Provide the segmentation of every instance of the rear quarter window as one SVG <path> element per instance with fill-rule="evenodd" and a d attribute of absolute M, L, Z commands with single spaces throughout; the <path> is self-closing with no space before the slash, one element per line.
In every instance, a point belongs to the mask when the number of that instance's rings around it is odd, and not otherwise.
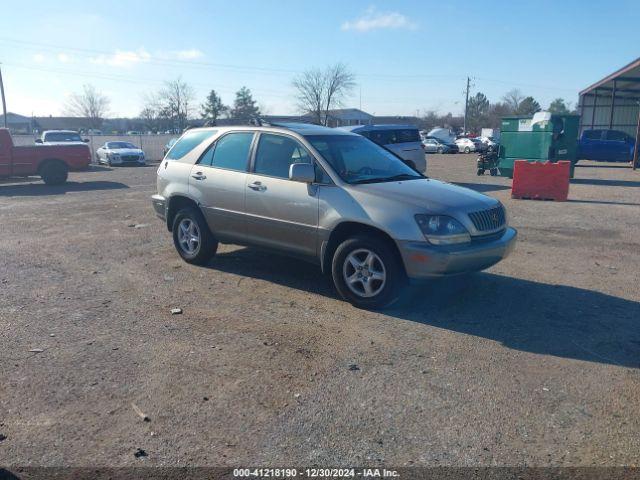
<path fill-rule="evenodd" d="M 169 160 L 178 160 L 182 158 L 203 142 L 211 138 L 216 135 L 217 130 L 206 130 L 204 131 L 194 131 L 185 133 L 173 146 L 167 154 L 165 158 Z"/>
<path fill-rule="evenodd" d="M 600 140 L 602 135 L 602 130 L 586 130 L 583 135 L 584 139 L 593 140 Z"/>
<path fill-rule="evenodd" d="M 420 142 L 420 137 L 418 129 L 402 129 L 397 132 L 398 143 Z"/>

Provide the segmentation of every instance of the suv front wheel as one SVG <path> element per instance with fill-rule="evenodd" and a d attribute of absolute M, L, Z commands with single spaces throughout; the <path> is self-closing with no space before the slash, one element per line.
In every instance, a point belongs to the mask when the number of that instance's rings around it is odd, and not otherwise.
<path fill-rule="evenodd" d="M 215 255 L 218 245 L 217 241 L 209 229 L 201 212 L 197 209 L 193 207 L 188 207 L 178 211 L 174 218 L 172 231 L 175 248 L 183 259 L 189 263 L 199 265 L 205 265 Z"/>
<path fill-rule="evenodd" d="M 332 275 L 335 286 L 341 296 L 356 307 L 370 309 L 378 309 L 388 307 L 398 299 L 400 292 L 400 288 L 404 282 L 404 273 L 397 257 L 391 247 L 382 239 L 360 236 L 355 236 L 344 241 L 335 251 L 332 263 Z"/>

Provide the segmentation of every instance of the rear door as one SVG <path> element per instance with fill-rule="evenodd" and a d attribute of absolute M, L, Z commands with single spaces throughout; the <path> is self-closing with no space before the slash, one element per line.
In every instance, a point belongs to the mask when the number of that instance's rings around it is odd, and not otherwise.
<path fill-rule="evenodd" d="M 314 159 L 305 147 L 292 136 L 272 133 L 261 133 L 258 140 L 251 171 L 246 178 L 246 206 L 247 238 L 252 243 L 296 253 L 306 256 L 316 256 L 317 242 L 318 210 L 318 185 L 289 181 L 289 168 L 292 163 L 314 163 Z"/>
<path fill-rule="evenodd" d="M 605 132 L 606 138 L 606 155 L 608 160 L 615 161 L 630 161 L 630 145 L 628 142 L 628 137 L 624 132 L 613 130 L 609 130 Z"/>
<path fill-rule="evenodd" d="M 195 165 L 191 169 L 189 184 L 190 193 L 199 200 L 201 208 L 214 235 L 226 240 L 242 240 L 246 237 L 245 212 L 245 196 L 247 172 L 249 163 L 249 155 L 254 138 L 254 132 L 230 132 L 218 138 L 203 154 Z"/>

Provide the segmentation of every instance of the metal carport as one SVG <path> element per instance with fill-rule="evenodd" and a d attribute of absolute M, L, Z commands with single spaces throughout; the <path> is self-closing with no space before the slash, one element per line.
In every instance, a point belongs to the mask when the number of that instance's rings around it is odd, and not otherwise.
<path fill-rule="evenodd" d="M 633 165 L 634 171 L 639 164 L 638 153 L 640 130 L 640 57 L 632 62 L 583 90 L 579 93 L 580 135 L 584 130 L 593 129 L 613 129 L 623 131 L 636 138 L 636 145 Z"/>

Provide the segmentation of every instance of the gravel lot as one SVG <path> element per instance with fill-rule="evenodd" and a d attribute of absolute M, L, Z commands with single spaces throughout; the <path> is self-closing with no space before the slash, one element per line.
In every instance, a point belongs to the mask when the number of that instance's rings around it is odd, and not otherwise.
<path fill-rule="evenodd" d="M 163 224 L 153 214 L 149 199 L 155 188 L 155 168 L 97 168 L 72 175 L 66 187 L 47 187 L 38 182 L 0 183 L 0 440 L 0 466 L 26 466 L 170 466 L 421 465 L 640 465 L 640 176 L 625 165 L 580 162 L 567 203 L 510 200 L 509 179 L 475 176 L 474 155 L 429 156 L 429 175 L 482 191 L 503 201 L 520 236 L 514 255 L 486 272 L 411 289 L 407 305 L 381 313 L 361 311 L 338 299 L 329 281 L 314 265 L 234 246 L 223 246 L 207 269 L 182 263 Z M 151 419 L 146 423 L 134 412 L 132 402 Z M 183 308 L 182 315 L 170 315 L 173 307 Z M 149 456 L 133 456 L 139 447 Z"/>

